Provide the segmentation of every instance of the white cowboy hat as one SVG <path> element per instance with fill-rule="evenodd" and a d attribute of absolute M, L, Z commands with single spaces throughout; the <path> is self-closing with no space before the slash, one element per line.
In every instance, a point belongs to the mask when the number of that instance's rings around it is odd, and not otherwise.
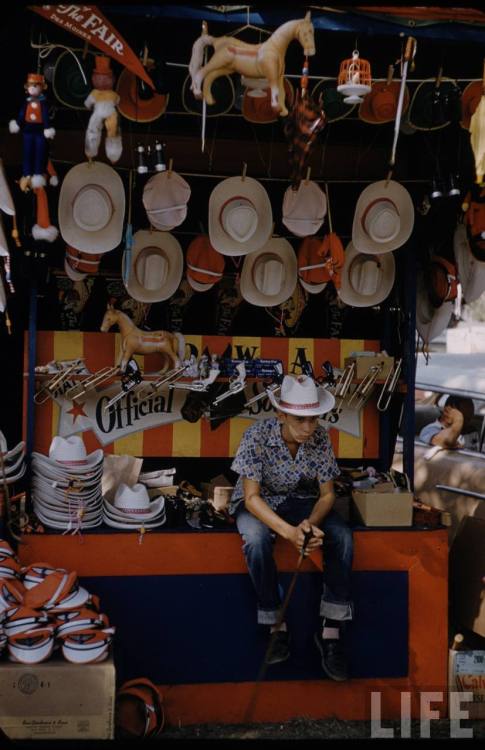
<path fill-rule="evenodd" d="M 180 225 L 185 219 L 187 215 L 187 205 L 191 192 L 190 186 L 178 173 L 171 171 L 165 171 L 156 174 L 148 180 L 143 191 L 143 202 L 150 225 L 162 231 L 168 231 Z"/>
<path fill-rule="evenodd" d="M 293 293 L 297 283 L 297 262 L 295 253 L 289 242 L 283 238 L 272 238 L 260 249 L 245 256 L 243 264 L 240 281 L 240 289 L 242 297 L 252 304 L 259 306 L 272 306 L 280 304 L 288 299 Z"/>
<path fill-rule="evenodd" d="M 410 237 L 414 223 L 414 209 L 411 197 L 406 189 L 397 182 L 382 180 L 369 185 L 363 190 L 358 199 L 354 215 L 352 234 L 352 242 L 356 249 L 362 253 L 375 254 L 387 253 L 403 245 Z"/>
<path fill-rule="evenodd" d="M 485 290 L 485 262 L 479 261 L 471 251 L 468 240 L 466 228 L 464 224 L 458 224 L 454 234 L 454 253 L 458 271 L 458 276 L 462 286 L 463 294 L 465 300 L 467 304 L 474 301 L 480 297 Z"/>
<path fill-rule="evenodd" d="M 421 272 L 417 275 L 416 298 L 416 328 L 419 334 L 425 343 L 428 343 L 445 331 L 450 320 L 454 307 L 454 301 L 449 301 L 445 302 L 438 308 L 432 306 L 429 297 Z"/>
<path fill-rule="evenodd" d="M 287 375 L 283 378 L 279 396 L 275 396 L 273 392 L 269 391 L 268 394 L 270 400 L 275 409 L 290 414 L 300 416 L 317 416 L 325 413 L 331 410 L 335 404 L 335 398 L 330 392 L 324 389 L 319 389 L 311 377 L 304 375 L 297 376 Z"/>
<path fill-rule="evenodd" d="M 224 255 L 235 256 L 245 255 L 260 249 L 270 238 L 272 231 L 273 223 L 271 203 L 264 187 L 254 178 L 238 176 L 221 181 L 213 190 L 209 199 L 209 232 L 210 242 L 216 250 Z"/>
<path fill-rule="evenodd" d="M 103 451 L 100 449 L 94 451 L 88 456 L 85 445 L 81 437 L 77 435 L 73 435 L 66 438 L 55 435 L 50 444 L 48 461 L 73 473 L 82 473 L 91 470 L 103 461 Z"/>
<path fill-rule="evenodd" d="M 20 442 L 13 448 L 9 450 L 6 439 L 2 431 L 0 431 L 0 452 L 2 455 L 4 461 L 10 461 L 15 458 L 16 459 L 17 454 L 22 453 L 24 456 L 26 444 L 24 440 Z"/>
<path fill-rule="evenodd" d="M 376 305 L 386 299 L 393 287 L 395 278 L 395 261 L 392 253 L 386 253 L 382 255 L 371 255 L 359 252 L 350 241 L 345 252 L 345 261 L 341 276 L 341 287 L 337 291 L 341 300 L 348 305 L 359 307 L 367 307 Z"/>
<path fill-rule="evenodd" d="M 131 263 L 127 274 L 125 273 L 126 253 L 123 257 L 123 267 L 122 274 L 127 280 L 125 284 L 127 290 L 133 299 L 143 302 L 157 302 L 170 298 L 178 288 L 183 274 L 183 251 L 177 239 L 168 232 L 141 230 L 133 234 L 133 247 L 131 255 Z"/>
<path fill-rule="evenodd" d="M 122 180 L 113 168 L 101 162 L 86 162 L 74 166 L 66 175 L 62 183 L 59 198 L 59 226 L 62 237 L 67 244 L 87 254 L 103 254 L 117 247 L 121 243 L 125 208 L 125 194 Z"/>
<path fill-rule="evenodd" d="M 327 211 L 327 200 L 325 194 L 315 181 L 302 181 L 296 191 L 291 186 L 286 190 L 283 201 L 283 213 L 282 222 L 295 236 L 304 237 L 315 234 L 322 225 Z"/>
<path fill-rule="evenodd" d="M 131 487 L 121 482 L 116 491 L 113 503 L 110 503 L 104 499 L 104 508 L 114 520 L 123 521 L 129 520 L 138 521 L 152 520 L 164 513 L 165 501 L 163 495 L 151 501 L 145 484 L 137 483 Z"/>

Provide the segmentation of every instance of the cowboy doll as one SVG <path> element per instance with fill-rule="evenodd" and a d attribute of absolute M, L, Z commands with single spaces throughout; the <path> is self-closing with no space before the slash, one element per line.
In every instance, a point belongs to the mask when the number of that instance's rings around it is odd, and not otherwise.
<path fill-rule="evenodd" d="M 53 139 L 55 135 L 55 129 L 50 126 L 48 108 L 46 98 L 43 93 L 47 87 L 43 74 L 29 73 L 24 86 L 27 96 L 20 110 L 17 120 L 13 119 L 9 122 L 9 131 L 16 134 L 22 129 L 23 137 L 23 157 L 22 176 L 20 182 L 20 187 L 24 192 L 29 189 L 42 187 L 46 184 L 45 175 L 47 171 L 48 151 L 46 139 Z"/>
<path fill-rule="evenodd" d="M 231 467 L 240 475 L 233 493 L 229 510 L 243 539 L 243 550 L 257 598 L 257 618 L 259 624 L 269 626 L 272 635 L 272 646 L 266 662 L 270 664 L 285 661 L 289 656 L 289 636 L 285 622 L 280 619 L 281 600 L 272 546 L 277 534 L 291 542 L 300 554 L 307 554 L 323 545 L 325 561 L 320 606 L 321 627 L 315 634 L 315 643 L 321 655 L 322 669 L 331 679 L 342 681 L 347 679 L 347 661 L 344 640 L 345 621 L 352 620 L 353 607 L 350 597 L 350 580 L 353 555 L 352 533 L 333 508 L 334 498 L 333 479 L 340 474 L 327 432 L 318 423 L 319 416 L 333 408 L 334 398 L 328 391 L 317 388 L 312 378 L 305 375 L 297 377 L 286 375 L 283 380 L 279 398 L 270 392 L 269 396 L 278 416 L 260 421 L 246 429 Z"/>

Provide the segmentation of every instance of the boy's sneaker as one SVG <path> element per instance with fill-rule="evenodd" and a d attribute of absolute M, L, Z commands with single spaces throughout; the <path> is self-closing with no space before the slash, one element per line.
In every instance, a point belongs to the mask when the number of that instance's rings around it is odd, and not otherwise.
<path fill-rule="evenodd" d="M 270 634 L 271 644 L 271 649 L 267 657 L 266 664 L 273 664 L 285 661 L 289 658 L 290 653 L 289 646 L 289 635 L 287 631 L 279 630 Z"/>
<path fill-rule="evenodd" d="M 316 632 L 314 637 L 315 643 L 321 655 L 321 661 L 322 667 L 327 676 L 336 681 L 344 681 L 348 679 L 348 669 L 347 658 L 344 647 L 340 639 L 323 639 L 320 632 Z"/>

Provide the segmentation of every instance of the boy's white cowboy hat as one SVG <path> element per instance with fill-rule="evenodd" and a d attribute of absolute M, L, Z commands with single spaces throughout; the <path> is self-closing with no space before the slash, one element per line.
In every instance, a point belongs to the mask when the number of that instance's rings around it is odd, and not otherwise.
<path fill-rule="evenodd" d="M 458 271 L 458 276 L 462 286 L 463 296 L 467 304 L 471 303 L 480 297 L 485 290 L 485 262 L 479 261 L 471 251 L 468 240 L 466 228 L 464 224 L 458 224 L 454 234 L 454 253 Z"/>
<path fill-rule="evenodd" d="M 162 231 L 168 231 L 180 225 L 185 219 L 187 215 L 187 206 L 191 193 L 190 187 L 183 177 L 173 171 L 163 171 L 150 178 L 143 189 L 143 202 L 150 225 Z"/>
<path fill-rule="evenodd" d="M 315 234 L 322 225 L 327 211 L 327 200 L 325 194 L 316 182 L 303 180 L 299 185 L 298 189 L 294 190 L 291 186 L 286 190 L 283 201 L 283 213 L 282 222 L 295 236 L 304 237 Z"/>
<path fill-rule="evenodd" d="M 247 255 L 244 260 L 240 280 L 240 289 L 242 297 L 247 301 L 257 306 L 274 306 L 286 301 L 292 295 L 297 283 L 297 261 L 293 248 L 285 238 L 272 238 L 260 249 Z"/>
<path fill-rule="evenodd" d="M 182 249 L 177 239 L 171 233 L 145 230 L 140 230 L 133 235 L 133 245 L 130 268 L 125 269 L 126 253 L 123 257 L 123 278 L 127 279 L 125 285 L 128 292 L 133 299 L 143 302 L 158 302 L 169 298 L 175 293 L 182 279 L 184 262 Z"/>
<path fill-rule="evenodd" d="M 314 381 L 311 377 L 304 375 L 297 376 L 285 375 L 282 382 L 279 396 L 275 396 L 274 392 L 269 391 L 268 394 L 270 400 L 275 409 L 292 415 L 303 416 L 317 416 L 328 412 L 335 406 L 335 398 L 329 391 L 317 387 Z"/>
<path fill-rule="evenodd" d="M 443 302 L 440 307 L 436 308 L 431 304 L 424 280 L 421 273 L 418 272 L 416 290 L 416 328 L 423 341 L 427 344 L 446 330 L 451 318 L 454 307 L 454 301 L 449 301 Z"/>
<path fill-rule="evenodd" d="M 104 510 L 107 511 L 113 520 L 122 521 L 132 520 L 133 521 L 149 521 L 154 519 L 164 513 L 165 500 L 161 494 L 157 499 L 151 500 L 147 489 L 145 485 L 141 483 L 137 483 L 131 487 L 124 483 L 120 483 L 116 491 L 113 503 L 104 500 Z"/>
<path fill-rule="evenodd" d="M 209 199 L 209 235 L 212 246 L 223 255 L 236 256 L 246 255 L 259 249 L 267 242 L 271 235 L 273 224 L 271 203 L 264 187 L 254 178 L 238 176 L 221 181 L 213 190 Z"/>
<path fill-rule="evenodd" d="M 393 287 L 395 278 L 395 261 L 391 252 L 380 255 L 371 255 L 359 252 L 350 241 L 345 252 L 345 261 L 341 277 L 341 286 L 338 292 L 340 299 L 348 305 L 359 307 L 367 307 L 376 305 L 386 299 Z"/>
<path fill-rule="evenodd" d="M 121 243 L 125 208 L 125 193 L 122 180 L 116 171 L 110 166 L 101 162 L 84 162 L 73 167 L 66 175 L 62 183 L 59 198 L 59 226 L 61 234 L 67 244 L 87 254 L 102 254 L 114 249 Z"/>
<path fill-rule="evenodd" d="M 371 184 L 364 189 L 358 199 L 354 215 L 352 231 L 352 242 L 355 248 L 362 253 L 375 254 L 387 253 L 403 245 L 410 237 L 414 224 L 414 209 L 411 197 L 406 189 L 397 182 L 383 180 Z"/>

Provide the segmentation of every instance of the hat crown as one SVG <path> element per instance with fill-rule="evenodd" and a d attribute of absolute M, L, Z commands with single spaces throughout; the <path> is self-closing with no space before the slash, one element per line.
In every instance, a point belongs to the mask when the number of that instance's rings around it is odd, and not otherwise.
<path fill-rule="evenodd" d="M 277 256 L 271 253 L 267 253 L 260 256 L 256 261 L 253 267 L 253 282 L 260 293 L 269 296 L 274 296 L 279 292 L 285 280 L 285 268 L 281 259 Z"/>
<path fill-rule="evenodd" d="M 74 199 L 72 208 L 73 218 L 78 227 L 89 232 L 97 232 L 105 228 L 110 222 L 113 212 L 113 207 L 110 196 L 103 186 L 94 184 L 89 184 L 80 188 Z"/>
<path fill-rule="evenodd" d="M 70 464 L 86 464 L 87 460 L 86 448 L 81 437 L 73 435 L 67 438 L 59 436 L 55 436 L 52 441 L 49 450 L 49 457 L 53 460 L 59 463 Z"/>
<path fill-rule="evenodd" d="M 364 230 L 373 241 L 381 244 L 390 242 L 396 238 L 400 230 L 400 219 L 399 212 L 395 203 L 388 198 L 378 198 L 367 206 L 362 219 Z"/>
<path fill-rule="evenodd" d="M 250 239 L 254 234 L 257 228 L 258 220 L 258 213 L 253 203 L 249 198 L 242 196 L 234 196 L 227 201 L 222 207 L 220 217 L 221 224 L 225 232 L 236 241 L 242 243 Z"/>
<path fill-rule="evenodd" d="M 305 409 L 312 410 L 319 406 L 319 398 L 317 388 L 313 379 L 305 375 L 301 375 L 297 377 L 289 375 L 285 375 L 281 387 L 281 391 L 280 404 L 286 408 L 289 408 L 301 411 L 303 416 Z"/>
<path fill-rule="evenodd" d="M 122 482 L 116 491 L 114 501 L 114 506 L 119 509 L 124 511 L 136 509 L 149 509 L 150 505 L 150 500 L 146 486 L 140 483 L 137 483 L 130 487 Z"/>
<path fill-rule="evenodd" d="M 363 296 L 373 296 L 377 291 L 381 282 L 382 272 L 381 265 L 377 257 L 361 254 L 354 259 L 349 270 L 349 280 L 354 291 Z"/>
<path fill-rule="evenodd" d="M 149 247 L 143 249 L 136 259 L 135 272 L 138 283 L 146 289 L 152 291 L 162 288 L 167 279 L 169 268 L 169 264 L 165 254 L 161 248 L 153 247 Z"/>

